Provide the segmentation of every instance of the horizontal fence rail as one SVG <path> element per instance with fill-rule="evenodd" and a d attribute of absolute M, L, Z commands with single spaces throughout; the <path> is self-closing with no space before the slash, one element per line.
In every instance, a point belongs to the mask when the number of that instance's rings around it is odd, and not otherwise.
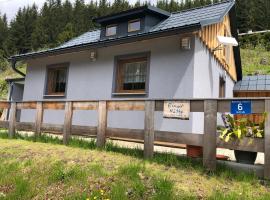
<path fill-rule="evenodd" d="M 0 121 L 0 128 L 8 129 L 10 139 L 15 136 L 15 131 L 30 131 L 34 132 L 36 137 L 40 136 L 42 132 L 62 135 L 64 144 L 68 144 L 70 136 L 80 136 L 97 138 L 97 147 L 104 147 L 107 138 L 132 141 L 137 142 L 144 143 L 144 154 L 146 158 L 152 158 L 154 151 L 154 144 L 165 146 L 176 146 L 180 144 L 194 145 L 203 147 L 203 164 L 208 170 L 216 170 L 216 147 L 235 150 L 239 150 L 257 152 L 265 152 L 264 178 L 270 179 L 270 120 L 267 116 L 265 127 L 265 135 L 264 139 L 253 139 L 245 138 L 240 141 L 238 140 L 227 142 L 220 140 L 217 131 L 217 113 L 222 113 L 231 112 L 231 100 L 251 100 L 253 113 L 270 113 L 270 99 L 266 98 L 251 98 L 247 99 L 243 98 L 236 99 L 178 99 L 181 100 L 188 100 L 190 103 L 190 112 L 204 112 L 204 134 L 184 133 L 154 130 L 154 116 L 156 111 L 162 112 L 165 100 L 160 99 L 140 100 L 136 99 L 118 100 L 84 101 L 36 101 L 14 102 L 0 101 L 0 109 L 9 109 L 9 117 L 8 121 Z M 145 111 L 144 129 L 135 129 L 115 128 L 107 127 L 108 111 Z M 84 126 L 72 125 L 72 119 L 74 110 L 96 110 L 98 113 L 98 126 Z M 59 125 L 43 123 L 43 118 L 44 110 L 64 110 L 64 123 Z M 17 110 L 23 110 L 26 109 L 36 109 L 35 122 L 16 122 L 16 116 Z M 171 101 L 177 101 L 176 98 Z"/>

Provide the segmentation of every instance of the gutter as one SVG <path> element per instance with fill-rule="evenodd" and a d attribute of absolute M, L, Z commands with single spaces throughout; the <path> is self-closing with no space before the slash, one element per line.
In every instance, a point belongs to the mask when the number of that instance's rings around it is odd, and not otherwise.
<path fill-rule="evenodd" d="M 18 73 L 19 74 L 24 77 L 26 76 L 23 72 L 19 71 L 16 67 L 16 61 L 17 63 L 16 59 L 11 59 L 11 66 L 14 72 Z"/>

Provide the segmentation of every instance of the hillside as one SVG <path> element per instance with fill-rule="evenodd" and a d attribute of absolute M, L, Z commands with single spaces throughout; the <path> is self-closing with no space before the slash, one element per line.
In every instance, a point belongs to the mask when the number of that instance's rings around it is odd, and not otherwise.
<path fill-rule="evenodd" d="M 1 156 L 0 161 L 0 199 L 17 199 L 25 200 L 34 199 L 50 199 L 107 200 L 148 199 L 152 200 L 195 199 L 266 199 L 270 199 L 269 187 L 261 185 L 258 179 L 251 175 L 240 173 L 235 173 L 220 166 L 216 174 L 208 174 L 204 172 L 200 162 L 196 162 L 169 154 L 156 154 L 153 160 L 147 161 L 142 159 L 142 152 L 139 150 L 128 150 L 108 144 L 105 151 L 95 150 L 93 141 L 84 144 L 75 140 L 69 145 L 74 146 L 82 146 L 86 149 L 62 146 L 63 145 L 15 140 L 0 139 L 0 152 Z M 46 138 L 46 142 L 51 139 Z M 119 151 L 123 153 L 115 153 Z"/>
<path fill-rule="evenodd" d="M 267 51 L 262 48 L 257 47 L 254 49 L 241 49 L 241 55 L 242 67 L 243 75 L 254 74 L 254 73 L 263 74 L 270 74 L 270 51 Z M 261 63 L 264 58 L 266 62 L 267 63 L 263 64 Z"/>

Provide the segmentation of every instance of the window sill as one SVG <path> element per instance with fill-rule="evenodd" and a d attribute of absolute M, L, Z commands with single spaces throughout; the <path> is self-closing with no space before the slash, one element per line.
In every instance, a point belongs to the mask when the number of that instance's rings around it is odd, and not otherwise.
<path fill-rule="evenodd" d="M 138 96 L 136 95 L 140 96 L 143 96 L 148 94 L 143 92 L 142 92 L 140 93 L 112 93 L 113 96 Z"/>
<path fill-rule="evenodd" d="M 61 94 L 61 95 L 54 94 L 52 95 L 43 95 L 44 98 L 65 98 L 66 96 Z"/>

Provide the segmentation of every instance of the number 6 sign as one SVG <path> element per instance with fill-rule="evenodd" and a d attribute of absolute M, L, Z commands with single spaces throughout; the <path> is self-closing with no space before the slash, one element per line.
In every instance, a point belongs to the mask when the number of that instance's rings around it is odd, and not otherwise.
<path fill-rule="evenodd" d="M 231 101 L 231 114 L 249 114 L 253 113 L 251 111 L 251 101 L 247 100 L 241 100 L 237 101 Z"/>

